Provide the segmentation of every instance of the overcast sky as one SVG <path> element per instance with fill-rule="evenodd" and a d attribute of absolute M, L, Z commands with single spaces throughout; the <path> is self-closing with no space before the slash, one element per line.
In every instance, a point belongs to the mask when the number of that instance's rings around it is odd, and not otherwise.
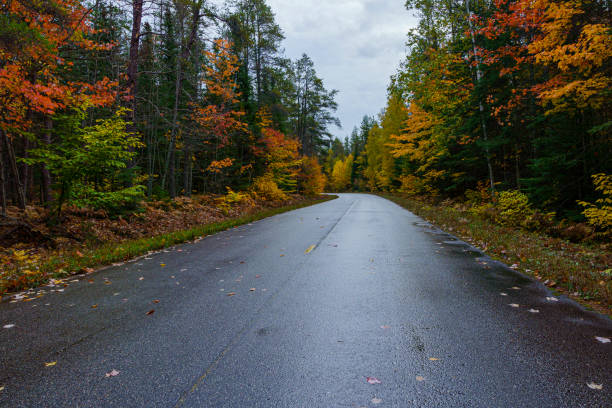
<path fill-rule="evenodd" d="M 342 139 L 349 134 L 354 126 L 359 124 L 364 114 L 377 114 L 386 104 L 386 88 L 392 75 L 405 55 L 405 40 L 409 29 L 416 25 L 416 19 L 405 9 L 403 0 L 267 0 L 275 14 L 277 22 L 283 30 L 286 38 L 284 42 L 287 57 L 295 59 L 305 52 L 313 59 L 318 74 L 323 80 L 326 88 L 339 90 L 337 115 L 342 123 L 343 129 L 330 129 L 335 135 Z"/>

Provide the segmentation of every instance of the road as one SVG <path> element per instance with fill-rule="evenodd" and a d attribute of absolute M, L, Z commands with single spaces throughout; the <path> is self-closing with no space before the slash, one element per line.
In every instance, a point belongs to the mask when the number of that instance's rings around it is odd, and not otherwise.
<path fill-rule="evenodd" d="M 1 407 L 608 407 L 612 406 L 612 343 L 603 343 L 595 338 L 612 338 L 611 320 L 583 309 L 570 300 L 550 294 L 544 286 L 492 260 L 465 243 L 433 227 L 411 213 L 377 196 L 345 193 L 335 200 L 276 216 L 84 276 L 66 286 L 45 287 L 43 296 L 29 302 L 4 300 L 0 305 L 0 392 Z"/>

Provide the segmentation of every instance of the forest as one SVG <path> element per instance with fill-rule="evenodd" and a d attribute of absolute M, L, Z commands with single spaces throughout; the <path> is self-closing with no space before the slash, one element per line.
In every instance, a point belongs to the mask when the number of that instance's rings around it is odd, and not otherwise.
<path fill-rule="evenodd" d="M 133 209 L 145 198 L 164 198 L 221 193 L 229 189 L 244 190 L 255 185 L 263 195 L 281 196 L 285 193 L 317 194 L 324 189 L 324 179 L 317 161 L 330 137 L 329 126 L 340 124 L 334 116 L 336 90 L 327 90 L 306 53 L 295 62 L 284 57 L 281 45 L 284 36 L 265 0 L 231 0 L 220 6 L 203 0 L 109 1 L 51 0 L 47 1 L 9 0 L 1 1 L 0 32 L 0 147 L 1 204 L 3 217 L 9 204 L 24 210 L 30 204 L 48 207 L 50 220 L 58 222 L 64 205 L 101 210 L 111 214 Z"/>
<path fill-rule="evenodd" d="M 374 107 L 343 141 L 337 137 L 341 124 L 336 115 L 338 90 L 327 89 L 308 54 L 292 61 L 284 55 L 283 32 L 266 0 L 94 0 L 3 0 L 0 4 L 0 265 L 0 291 L 29 287 L 43 281 L 134 256 L 192 238 L 197 239 L 206 224 L 221 223 L 210 231 L 284 207 L 293 208 L 321 199 L 320 192 L 368 192 L 435 203 L 439 215 L 451 207 L 462 211 L 447 219 L 466 220 L 468 215 L 505 227 L 535 232 L 569 241 L 601 244 L 598 261 L 584 261 L 592 267 L 607 264 L 612 226 L 611 94 L 612 84 L 611 4 L 601 0 L 529 0 L 459 1 L 407 0 L 404 7 L 418 17 L 418 24 L 406 34 L 406 55 L 389 81 L 386 106 L 376 115 Z M 609 288 L 612 271 L 605 267 L 588 280 L 597 294 L 602 281 Z M 560 267 L 569 288 L 571 273 Z M 563 252 L 566 244 L 553 243 Z"/>
<path fill-rule="evenodd" d="M 343 141 L 335 139 L 324 163 L 333 190 L 393 191 L 418 196 L 458 199 L 470 202 L 481 212 L 493 210 L 491 203 L 497 202 L 507 214 L 507 220 L 534 229 L 557 220 L 588 222 L 591 228 L 608 237 L 612 222 L 611 90 L 612 82 L 612 60 L 611 11 L 609 1 L 571 1 L 531 0 L 457 1 L 407 0 L 406 7 L 418 15 L 419 25 L 407 34 L 408 55 L 388 85 L 388 103 L 379 115 L 364 117 L 362 123 Z"/>

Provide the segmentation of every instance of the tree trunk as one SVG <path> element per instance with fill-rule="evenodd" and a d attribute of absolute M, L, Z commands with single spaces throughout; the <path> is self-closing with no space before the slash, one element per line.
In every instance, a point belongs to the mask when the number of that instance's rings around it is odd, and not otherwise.
<path fill-rule="evenodd" d="M 32 201 L 32 195 L 30 189 L 31 184 L 30 169 L 31 171 L 30 165 L 24 162 L 21 167 L 22 167 L 21 173 L 22 173 L 24 189 L 24 193 L 26 201 L 28 202 Z M 24 139 L 23 154 L 23 158 L 26 159 L 29 157 L 30 141 L 27 137 Z"/>
<path fill-rule="evenodd" d="M 141 25 L 143 2 L 143 0 L 133 0 L 133 15 L 131 36 L 129 54 L 129 60 L 127 72 L 127 85 L 133 108 L 132 111 L 132 122 L 135 118 L 135 113 L 136 101 L 135 103 L 138 70 L 139 48 L 139 41 Z"/>
<path fill-rule="evenodd" d="M 51 176 L 49 171 L 47 167 L 43 164 L 41 169 L 42 181 L 42 200 L 44 205 L 48 207 L 53 200 L 51 188 Z M 45 116 L 45 127 L 46 129 L 43 135 L 43 141 L 48 147 L 51 143 L 51 135 L 53 124 L 52 120 L 50 116 Z"/>
<path fill-rule="evenodd" d="M 3 143 L 3 138 L 0 138 L 0 197 L 1 215 L 6 218 L 6 205 L 7 207 L 6 198 L 5 174 L 5 168 L 4 164 L 5 164 L 4 152 Z M 3 132 L 1 129 L 0 131 L 2 134 Z"/>
<path fill-rule="evenodd" d="M 137 102 L 136 98 L 137 94 L 137 84 L 139 53 L 139 44 L 143 4 L 144 0 L 133 0 L 133 10 L 132 27 L 129 52 L 129 61 L 127 71 L 127 87 L 129 96 L 130 110 L 128 117 L 129 124 L 126 126 L 129 132 L 136 132 L 136 118 Z M 131 169 L 136 165 L 135 159 L 131 158 L 128 164 L 128 168 Z M 129 147 L 130 152 L 134 150 L 134 147 Z M 131 185 L 131 180 L 126 184 Z"/>
<path fill-rule="evenodd" d="M 18 168 L 14 151 L 12 144 L 5 132 L 2 132 L 2 138 L 6 147 L 9 164 L 11 168 L 14 178 L 13 182 L 14 184 L 17 202 L 18 207 L 23 210 L 26 205 L 25 192 L 20 178 L 20 174 Z"/>
<path fill-rule="evenodd" d="M 188 40 L 182 47 L 181 54 L 177 59 L 176 66 L 176 73 L 175 90 L 170 139 L 170 144 L 166 160 L 164 176 L 162 182 L 162 186 L 165 186 L 166 174 L 169 179 L 169 191 L 171 198 L 176 198 L 175 173 L 175 149 L 178 126 L 178 113 L 180 98 L 182 83 L 182 62 L 186 60 L 190 53 L 197 36 L 201 16 L 200 11 L 203 0 L 199 0 L 193 5 L 192 16 L 192 21 L 190 33 Z"/>
<path fill-rule="evenodd" d="M 186 145 L 185 152 L 183 174 L 183 182 L 184 193 L 186 197 L 191 197 L 192 193 L 191 194 L 192 188 L 192 175 L 193 171 L 192 160 L 192 153 L 190 145 Z"/>
<path fill-rule="evenodd" d="M 490 152 L 488 144 L 488 136 L 484 108 L 481 98 L 479 96 L 479 109 L 482 132 L 483 132 L 483 139 L 485 142 L 485 153 L 488 171 L 490 186 L 493 199 L 495 199 L 495 187 L 494 178 L 490 155 Z M 479 83 L 482 77 L 482 73 L 480 67 L 480 60 L 477 54 L 473 25 L 471 18 L 471 12 L 469 6 L 469 0 L 465 0 L 467 15 L 474 55 L 477 63 L 476 72 L 477 82 Z"/>

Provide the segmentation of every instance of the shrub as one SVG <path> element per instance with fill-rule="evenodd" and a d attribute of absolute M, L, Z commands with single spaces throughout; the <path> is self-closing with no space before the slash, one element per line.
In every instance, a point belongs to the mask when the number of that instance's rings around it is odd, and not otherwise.
<path fill-rule="evenodd" d="M 144 198 L 144 193 L 145 187 L 141 185 L 126 188 L 116 191 L 97 191 L 89 186 L 77 185 L 73 190 L 74 197 L 69 201 L 79 207 L 85 207 L 97 210 L 104 210 L 110 215 L 117 215 L 135 211 L 139 208 L 139 204 Z"/>
<path fill-rule="evenodd" d="M 399 177 L 401 185 L 398 191 L 412 196 L 417 195 L 427 195 L 431 197 L 437 197 L 439 192 L 433 187 L 427 183 L 424 179 L 419 177 L 412 174 L 406 174 Z"/>
<path fill-rule="evenodd" d="M 254 202 L 248 193 L 241 192 L 237 192 L 233 191 L 230 187 L 226 187 L 227 191 L 227 194 L 216 201 L 217 207 L 221 209 L 226 216 L 232 208 L 237 205 L 244 205 L 253 206 Z"/>
<path fill-rule="evenodd" d="M 276 183 L 272 174 L 271 173 L 267 173 L 262 176 L 255 179 L 253 183 L 252 190 L 258 198 L 270 201 L 283 201 L 288 199 L 287 195 L 280 189 Z"/>
<path fill-rule="evenodd" d="M 612 175 L 600 173 L 592 176 L 596 191 L 601 192 L 604 196 L 601 198 L 596 200 L 594 204 L 582 201 L 577 202 L 582 206 L 585 207 L 583 214 L 587 219 L 589 224 L 602 231 L 604 236 L 612 235 Z"/>
<path fill-rule="evenodd" d="M 96 125 L 85 127 L 81 126 L 85 118 L 87 105 L 77 110 L 54 117 L 54 132 L 58 137 L 54 143 L 31 150 L 31 157 L 23 161 L 29 164 L 44 164 L 53 174 L 59 192 L 56 203 L 56 220 L 60 218 L 62 205 L 68 202 L 79 205 L 87 203 L 96 207 L 116 211 L 120 202 L 133 203 L 141 199 L 142 191 L 140 187 L 121 189 L 116 187 L 125 185 L 128 163 L 135 157 L 137 148 L 143 146 L 137 135 L 126 131 L 128 124 L 123 118 L 125 110 L 120 108 L 110 118 L 97 121 Z"/>
<path fill-rule="evenodd" d="M 529 202 L 527 195 L 517 190 L 512 190 L 499 193 L 496 207 L 499 212 L 495 221 L 501 225 L 515 227 L 522 226 L 525 220 L 532 216 L 534 212 Z"/>

